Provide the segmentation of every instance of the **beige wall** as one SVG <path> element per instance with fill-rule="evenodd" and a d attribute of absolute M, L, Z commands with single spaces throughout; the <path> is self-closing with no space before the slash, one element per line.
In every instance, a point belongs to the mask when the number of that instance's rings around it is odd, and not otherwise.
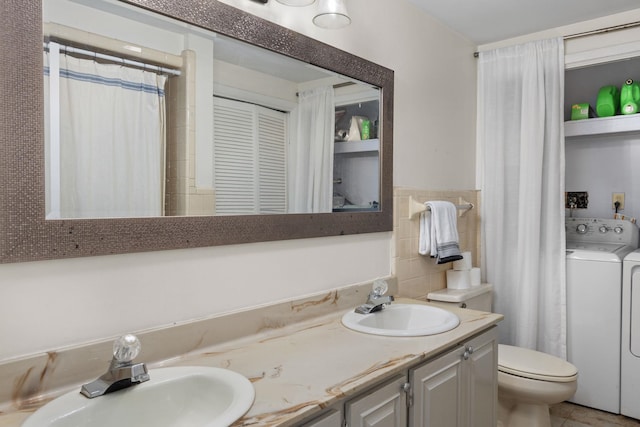
<path fill-rule="evenodd" d="M 312 294 L 389 275 L 392 269 L 392 233 L 374 233 L 362 235 L 323 238 L 64 260 L 0 265 L 0 361 L 34 353 L 106 338 L 129 331 L 134 332 Z M 474 188 L 475 70 L 472 44 L 423 14 L 406 0 L 348 0 L 354 23 L 343 31 L 319 30 L 311 25 L 312 8 L 288 8 L 272 0 L 266 6 L 246 0 L 238 0 L 231 3 L 325 42 L 395 70 L 394 186 L 441 190 Z"/>

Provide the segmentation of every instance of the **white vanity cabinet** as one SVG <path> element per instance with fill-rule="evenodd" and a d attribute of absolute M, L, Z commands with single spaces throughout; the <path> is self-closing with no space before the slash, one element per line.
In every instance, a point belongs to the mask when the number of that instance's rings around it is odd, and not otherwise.
<path fill-rule="evenodd" d="M 462 420 L 464 415 L 461 410 L 464 405 L 463 361 L 462 356 L 463 348 L 459 347 L 454 350 L 436 359 L 410 371 L 412 387 L 412 404 L 410 416 L 411 425 L 438 426 L 447 426 L 454 427 L 463 425 Z"/>
<path fill-rule="evenodd" d="M 446 353 L 409 371 L 412 392 L 409 419 L 409 426 L 442 427 L 484 427 L 496 425 L 497 396 L 497 336 L 495 328 L 476 337 Z"/>
<path fill-rule="evenodd" d="M 317 418 L 302 425 L 306 427 L 402 427 L 406 426 L 441 427 L 492 427 L 496 426 L 497 396 L 497 333 L 494 327 L 440 355 L 418 365 L 347 401 L 338 409 L 334 407 Z"/>
<path fill-rule="evenodd" d="M 320 416 L 308 422 L 304 423 L 301 427 L 342 427 L 343 423 L 343 413 L 341 409 L 332 408 L 326 411 Z"/>
<path fill-rule="evenodd" d="M 378 387 L 372 391 L 354 399 L 349 401 L 345 405 L 345 413 L 346 425 L 349 427 L 402 427 L 407 426 L 407 394 L 404 387 L 407 383 L 407 376 L 404 374 L 397 376 L 390 381 Z"/>

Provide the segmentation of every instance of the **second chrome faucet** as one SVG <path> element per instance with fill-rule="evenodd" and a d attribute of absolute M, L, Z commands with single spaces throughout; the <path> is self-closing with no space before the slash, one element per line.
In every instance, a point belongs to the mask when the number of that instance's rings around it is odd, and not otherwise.
<path fill-rule="evenodd" d="M 356 313 L 365 314 L 371 313 L 382 310 L 387 305 L 394 301 L 394 297 L 390 295 L 384 295 L 388 290 L 387 282 L 381 279 L 376 279 L 373 284 L 373 289 L 369 294 L 366 303 L 357 307 L 355 310 Z"/>

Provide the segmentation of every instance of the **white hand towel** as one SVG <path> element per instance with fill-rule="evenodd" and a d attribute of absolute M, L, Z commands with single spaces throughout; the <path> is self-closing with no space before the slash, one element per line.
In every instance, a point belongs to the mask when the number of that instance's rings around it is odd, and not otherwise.
<path fill-rule="evenodd" d="M 451 202 L 441 201 L 431 201 L 425 203 L 431 213 L 425 212 L 421 213 L 420 222 L 420 228 L 419 251 L 420 255 L 429 255 L 436 258 L 438 264 L 441 264 L 463 259 L 459 248 L 457 228 L 457 208 Z"/>

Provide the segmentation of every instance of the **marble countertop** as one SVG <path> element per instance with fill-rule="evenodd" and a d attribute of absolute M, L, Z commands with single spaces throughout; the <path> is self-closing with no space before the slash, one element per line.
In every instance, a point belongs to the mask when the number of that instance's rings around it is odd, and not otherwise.
<path fill-rule="evenodd" d="M 242 374 L 251 380 L 256 390 L 255 402 L 249 412 L 233 425 L 238 426 L 291 426 L 320 413 L 324 408 L 355 395 L 378 382 L 432 357 L 482 331 L 492 327 L 502 319 L 501 315 L 445 306 L 460 317 L 461 324 L 449 332 L 423 337 L 385 337 L 365 334 L 346 329 L 340 322 L 344 309 L 270 331 L 243 337 L 193 353 L 150 365 L 150 370 L 164 366 L 195 365 L 226 368 Z M 18 411 L 0 413 L 0 427 L 17 427 L 36 409 L 38 405 Z M 396 302 L 430 304 L 421 301 L 398 298 Z"/>

